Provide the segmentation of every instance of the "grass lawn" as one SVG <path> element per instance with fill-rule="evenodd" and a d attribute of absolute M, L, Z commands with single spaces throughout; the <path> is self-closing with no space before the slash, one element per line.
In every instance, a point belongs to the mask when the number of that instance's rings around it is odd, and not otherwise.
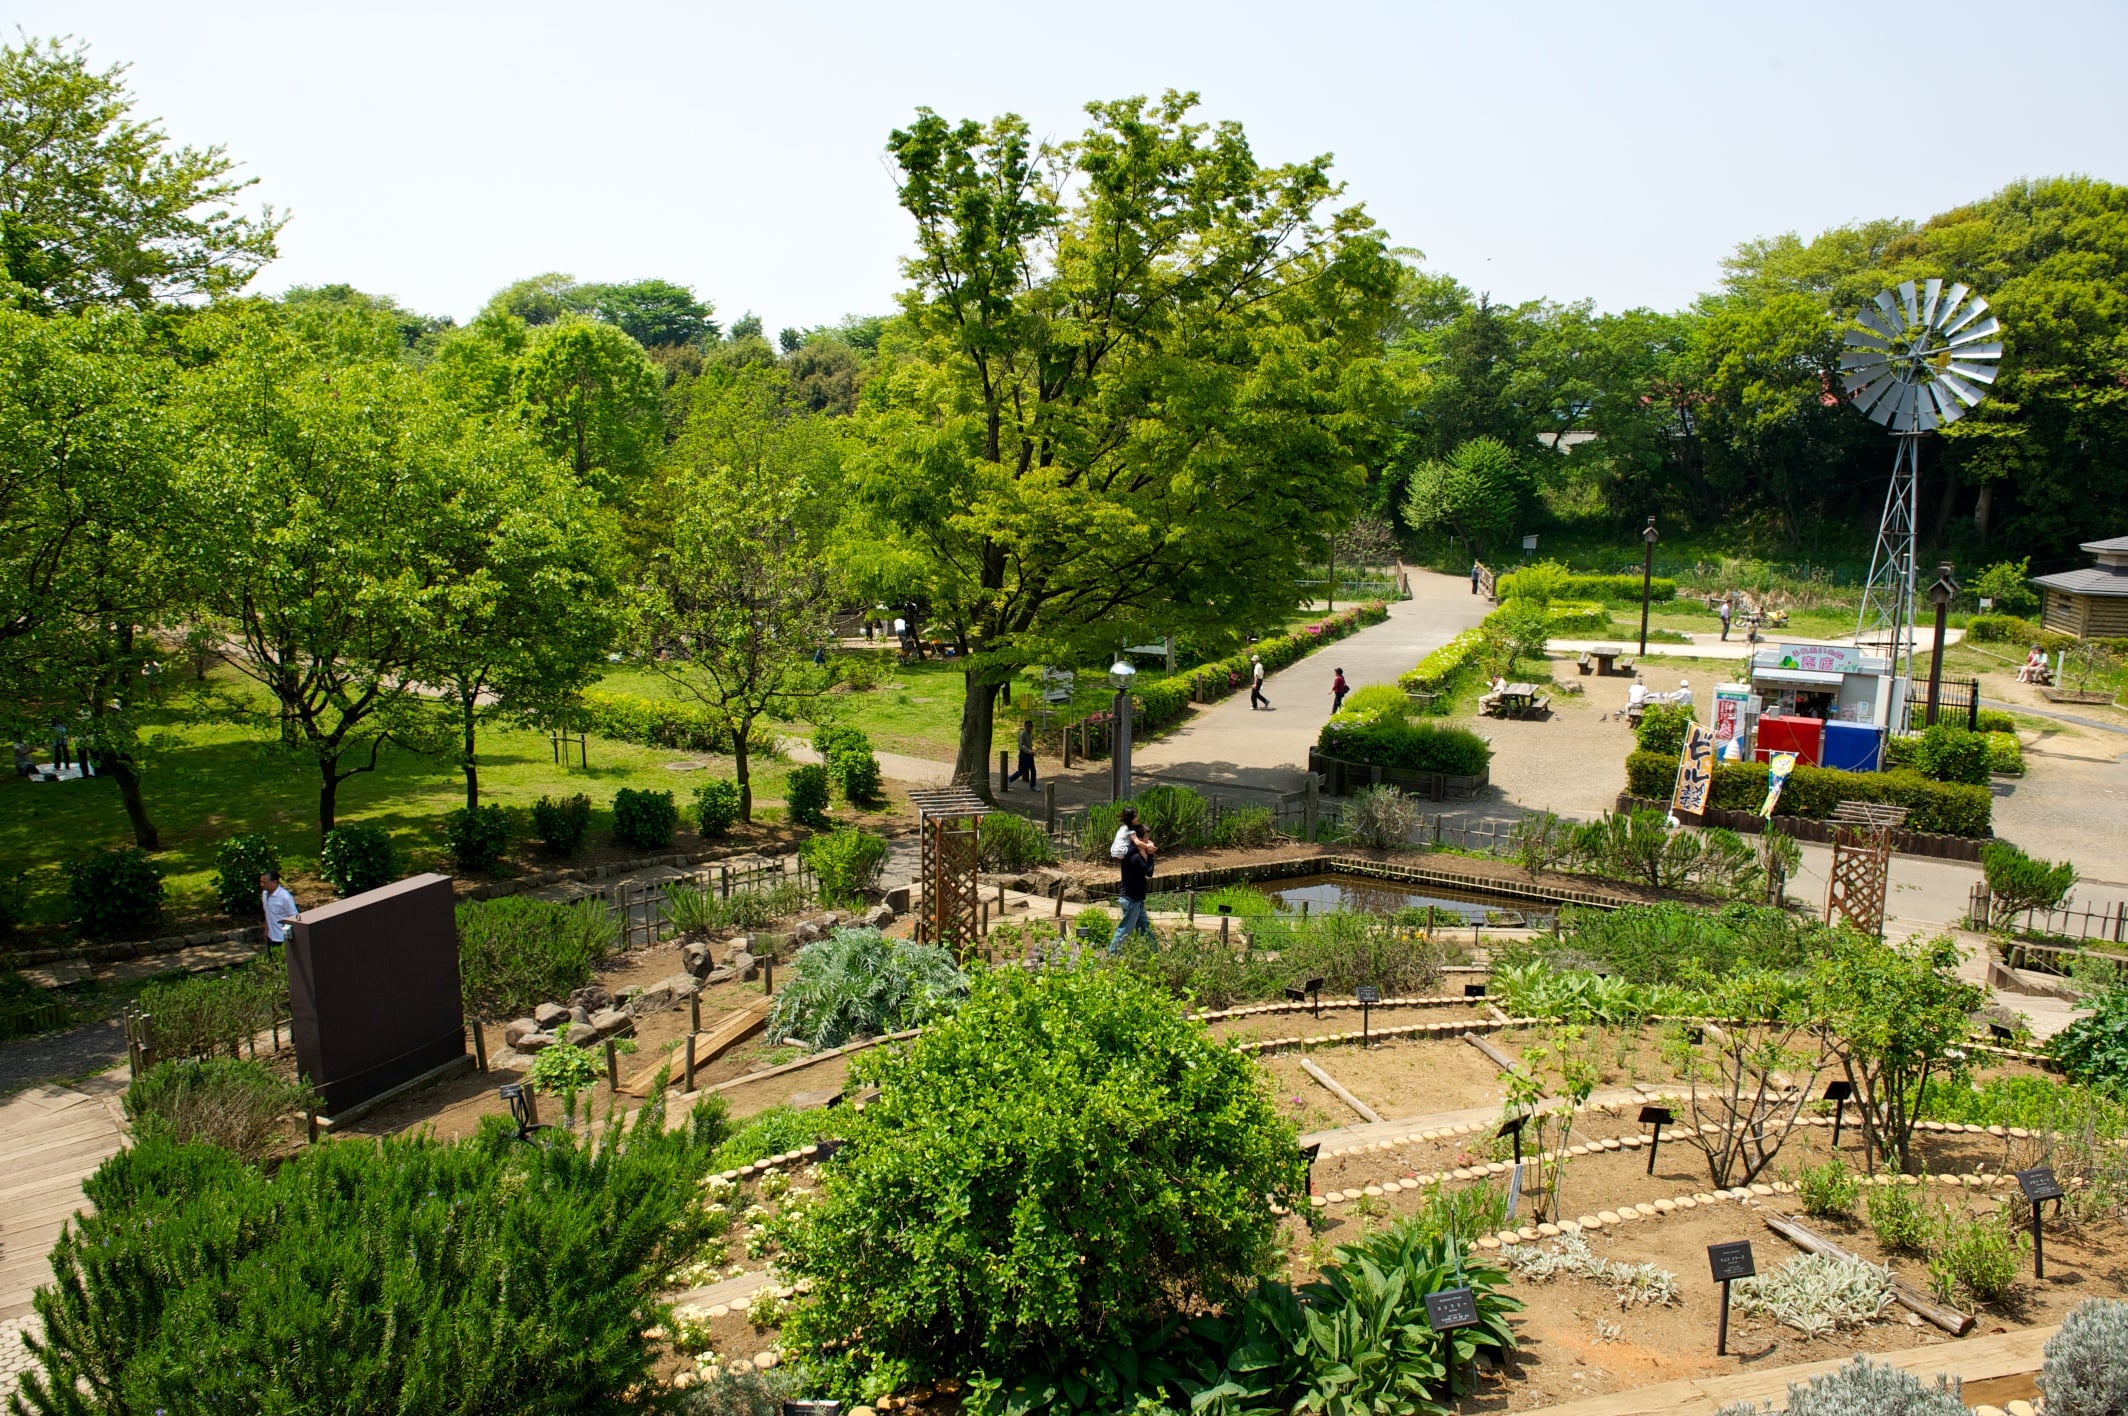
<path fill-rule="evenodd" d="M 291 874 L 315 871 L 318 776 L 315 767 L 284 754 L 273 735 L 248 726 L 184 721 L 173 713 L 145 727 L 151 750 L 142 786 L 150 816 L 160 829 L 168 914 L 177 917 L 212 910 L 213 853 L 225 836 L 260 831 L 275 839 Z M 612 797 L 619 787 L 673 791 L 685 814 L 696 786 L 708 775 L 733 776 L 732 760 L 590 738 L 588 768 L 557 765 L 545 734 L 489 727 L 480 737 L 482 801 L 526 809 L 542 795 L 587 794 L 595 804 L 593 842 L 605 841 Z M 35 784 L 9 775 L 0 786 L 0 860 L 24 878 L 32 924 L 58 924 L 66 914 L 63 863 L 101 847 L 133 844 L 115 785 L 99 779 Z M 463 778 L 454 761 L 386 746 L 375 770 L 344 781 L 337 796 L 338 820 L 383 824 L 413 866 L 442 865 L 441 822 L 447 812 L 464 804 Z M 756 804 L 780 801 L 790 764 L 756 759 L 752 767 Z M 667 763 L 702 762 L 701 770 L 672 771 Z"/>

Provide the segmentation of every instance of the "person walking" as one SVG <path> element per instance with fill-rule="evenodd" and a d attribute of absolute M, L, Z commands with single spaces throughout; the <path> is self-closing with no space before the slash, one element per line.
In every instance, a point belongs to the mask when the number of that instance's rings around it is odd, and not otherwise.
<path fill-rule="evenodd" d="M 270 868 L 262 871 L 260 877 L 262 910 L 268 947 L 285 943 L 288 923 L 300 912 L 292 896 L 281 882 L 277 869 Z"/>
<path fill-rule="evenodd" d="M 1271 707 L 1263 692 L 1265 670 L 1258 655 L 1251 654 L 1252 671 L 1252 683 L 1250 705 L 1253 711 L 1260 707 L 1266 709 Z"/>
<path fill-rule="evenodd" d="M 1338 667 L 1335 671 L 1331 689 L 1331 695 L 1333 699 L 1333 715 L 1341 710 L 1342 703 L 1349 692 L 1349 687 L 1342 668 Z"/>
<path fill-rule="evenodd" d="M 1124 859 L 1132 840 L 1142 830 L 1138 825 L 1136 808 L 1125 805 L 1119 812 L 1119 823 L 1110 848 L 1110 858 L 1119 862 Z"/>
<path fill-rule="evenodd" d="M 1032 791 L 1037 786 L 1032 719 L 1022 721 L 1017 737 L 1017 770 L 1006 778 L 1007 788 L 1012 782 L 1024 779 Z"/>
<path fill-rule="evenodd" d="M 1732 604 L 1726 595 L 1720 605 L 1718 611 L 1721 623 L 1721 641 L 1726 642 L 1731 627 L 1732 613 Z"/>
<path fill-rule="evenodd" d="M 1474 560 L 1469 573 L 1471 585 L 1471 592 L 1474 596 L 1478 594 L 1482 570 L 1482 563 Z"/>
<path fill-rule="evenodd" d="M 1151 934 L 1145 903 L 1154 866 L 1155 844 L 1134 819 L 1125 830 L 1125 851 L 1120 860 L 1119 910 L 1121 918 L 1108 946 L 1112 954 L 1118 951 L 1125 940 L 1135 933 Z"/>

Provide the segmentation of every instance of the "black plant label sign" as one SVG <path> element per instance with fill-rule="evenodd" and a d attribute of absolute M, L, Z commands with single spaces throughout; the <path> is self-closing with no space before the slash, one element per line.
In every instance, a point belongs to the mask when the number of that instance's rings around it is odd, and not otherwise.
<path fill-rule="evenodd" d="M 1755 1261 L 1750 1243 L 1746 1240 L 1710 1245 L 1707 1250 L 1713 1279 L 1720 1282 L 1755 1276 Z"/>
<path fill-rule="evenodd" d="M 1473 1291 L 1466 1286 L 1425 1295 L 1424 1300 L 1431 1328 L 1436 1332 L 1444 1332 L 1476 1325 L 1479 1319 L 1475 1304 Z"/>

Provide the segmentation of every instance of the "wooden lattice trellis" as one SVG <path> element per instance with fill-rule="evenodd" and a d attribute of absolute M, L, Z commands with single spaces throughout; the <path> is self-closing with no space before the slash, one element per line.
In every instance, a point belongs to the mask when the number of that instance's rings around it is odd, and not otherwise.
<path fill-rule="evenodd" d="M 1836 918 L 1874 936 L 1882 936 L 1887 903 L 1891 829 L 1904 823 L 1907 808 L 1845 801 L 1837 805 L 1832 820 L 1841 824 L 1834 837 L 1825 918 L 1826 923 L 1832 924 Z"/>
<path fill-rule="evenodd" d="M 958 959 L 965 959 L 979 945 L 980 913 L 978 874 L 980 855 L 980 820 L 992 809 L 965 786 L 911 791 L 910 799 L 919 812 L 922 904 L 916 927 L 917 940 L 949 947 Z"/>

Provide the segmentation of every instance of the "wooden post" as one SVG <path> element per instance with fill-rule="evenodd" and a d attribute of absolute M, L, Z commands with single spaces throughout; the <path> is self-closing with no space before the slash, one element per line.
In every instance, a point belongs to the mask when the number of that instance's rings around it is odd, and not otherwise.
<path fill-rule="evenodd" d="M 1009 792 L 1009 778 L 1010 774 L 1009 755 L 1006 751 L 1000 750 L 998 754 L 999 776 L 999 789 L 1000 793 Z"/>
<path fill-rule="evenodd" d="M 731 898 L 732 876 L 730 865 L 719 865 L 719 882 L 720 898 L 727 901 Z"/>
<path fill-rule="evenodd" d="M 477 1070 L 484 1074 L 489 1070 L 483 1023 L 476 1018 L 470 1022 L 476 1060 Z"/>
<path fill-rule="evenodd" d="M 1304 823 L 1306 840 L 1311 843 L 1316 840 L 1319 804 L 1318 777 L 1312 772 L 1307 775 L 1304 785 Z"/>
<path fill-rule="evenodd" d="M 1062 732 L 1063 769 L 1069 771 L 1073 765 L 1073 756 L 1070 726 L 1066 725 Z"/>
<path fill-rule="evenodd" d="M 1044 800 L 1044 831 L 1053 831 L 1056 823 L 1055 783 L 1053 780 L 1043 784 Z"/>
<path fill-rule="evenodd" d="M 619 1089 L 619 1082 L 617 1062 L 617 1051 L 615 1041 L 611 1038 L 606 1038 L 603 1047 L 607 1069 L 610 1091 L 617 1093 Z"/>
<path fill-rule="evenodd" d="M 689 1093 L 696 1092 L 696 1070 L 695 1047 L 699 1027 L 689 1032 L 683 1041 L 684 1053 L 684 1090 Z M 699 1020 L 698 1015 L 696 1021 L 698 1026 Z"/>
<path fill-rule="evenodd" d="M 699 1032 L 701 1028 L 700 997 L 698 984 L 698 990 L 690 995 L 690 1032 Z"/>

